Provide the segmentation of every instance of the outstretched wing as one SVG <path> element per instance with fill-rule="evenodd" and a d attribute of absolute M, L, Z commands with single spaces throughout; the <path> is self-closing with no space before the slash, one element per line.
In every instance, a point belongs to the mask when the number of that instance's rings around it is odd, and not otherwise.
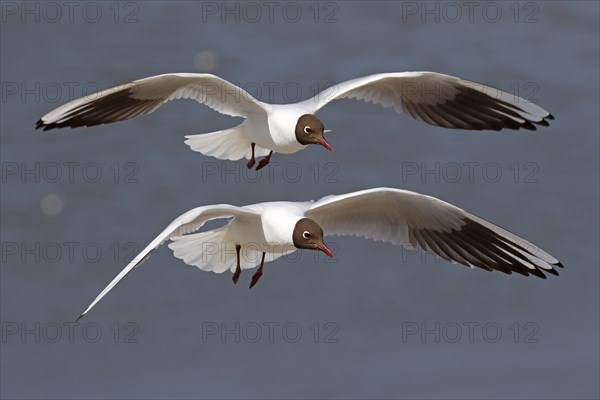
<path fill-rule="evenodd" d="M 177 237 L 198 230 L 207 222 L 211 220 L 231 217 L 240 218 L 260 218 L 260 214 L 245 208 L 228 205 L 215 205 L 195 208 L 181 215 L 172 222 L 146 247 L 119 273 L 93 301 L 79 317 L 78 321 L 122 279 L 135 268 L 142 264 L 150 255 L 151 252 L 170 238 Z"/>
<path fill-rule="evenodd" d="M 515 272 L 525 275 L 533 274 L 541 278 L 546 278 L 543 272 L 558 275 L 554 267 L 563 267 L 560 262 L 533 244 L 493 224 L 439 199 L 409 191 L 387 188 L 377 188 L 336 196 L 328 196 L 318 201 L 307 211 L 306 216 L 315 220 L 323 229 L 325 234 L 359 236 L 380 241 L 384 241 L 433 252 L 448 261 L 460 263 L 467 266 L 475 266 L 489 271 L 498 270 L 508 274 Z"/>
<path fill-rule="evenodd" d="M 255 99 L 244 90 L 212 74 L 178 73 L 173 73 L 149 77 L 111 88 L 74 100 L 59 107 L 43 116 L 37 123 L 36 128 L 41 128 L 45 131 L 53 128 L 91 126 L 115 122 L 130 119 L 140 115 L 150 114 L 163 104 L 174 99 L 193 99 L 221 113 L 233 116 L 246 117 L 252 114 L 265 115 L 265 104 Z"/>
<path fill-rule="evenodd" d="M 387 107 L 393 106 L 397 112 L 407 114 L 416 119 L 431 125 L 449 128 L 472 130 L 481 130 L 522 129 L 535 130 L 537 125 L 549 126 L 548 120 L 555 119 L 550 113 L 529 101 L 487 85 L 433 72 L 402 72 L 377 74 L 347 81 L 330 87 L 302 103 L 314 113 L 331 101 L 347 98 L 362 100 Z"/>

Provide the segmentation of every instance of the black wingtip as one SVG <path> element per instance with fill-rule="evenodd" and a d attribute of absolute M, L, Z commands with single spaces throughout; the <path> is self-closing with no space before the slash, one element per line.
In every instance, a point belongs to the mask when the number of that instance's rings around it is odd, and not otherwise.
<path fill-rule="evenodd" d="M 81 314 L 76 320 L 75 323 L 79 322 L 80 318 L 81 320 L 85 314 Z"/>
<path fill-rule="evenodd" d="M 55 129 L 60 126 L 55 123 L 52 123 L 48 124 L 40 119 L 40 120 L 37 121 L 35 129 L 40 129 L 41 127 L 44 132 L 53 129 Z"/>
<path fill-rule="evenodd" d="M 536 131 L 537 129 L 537 128 L 533 123 L 529 121 L 526 121 L 520 125 L 521 128 L 532 131 Z"/>
<path fill-rule="evenodd" d="M 525 276 L 528 276 L 530 274 L 539 278 L 543 279 L 547 279 L 547 276 L 543 273 L 549 271 L 544 269 L 543 271 L 537 268 L 534 269 L 529 269 L 526 271 L 524 271 L 528 274 Z"/>
<path fill-rule="evenodd" d="M 564 265 L 560 262 L 555 263 L 557 264 L 553 264 L 556 266 L 562 268 L 564 268 Z"/>
<path fill-rule="evenodd" d="M 546 119 L 542 119 L 542 120 L 536 123 L 539 125 L 544 126 L 548 126 L 550 125 L 548 121 Z"/>
<path fill-rule="evenodd" d="M 552 115 L 554 114 L 549 114 L 546 118 L 550 120 L 554 120 L 556 118 Z"/>

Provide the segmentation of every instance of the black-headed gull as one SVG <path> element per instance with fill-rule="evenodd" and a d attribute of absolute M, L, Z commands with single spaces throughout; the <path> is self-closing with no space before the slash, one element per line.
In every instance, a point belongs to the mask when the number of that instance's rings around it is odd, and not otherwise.
<path fill-rule="evenodd" d="M 253 168 L 256 156 L 266 156 L 258 163 L 257 170 L 267 165 L 273 152 L 288 154 L 296 152 L 311 144 L 319 144 L 331 151 L 331 147 L 324 136 L 324 125 L 314 114 L 329 102 L 339 99 L 352 98 L 394 108 L 430 125 L 467 130 L 536 129 L 535 125 L 547 126 L 553 115 L 529 101 L 486 85 L 435 72 L 402 72 L 377 74 L 347 81 L 326 89 L 312 98 L 298 103 L 282 105 L 268 104 L 255 99 L 244 90 L 214 75 L 190 73 L 170 73 L 146 78 L 98 92 L 72 101 L 44 115 L 37 123 L 37 128 L 49 129 L 67 127 L 94 126 L 128 119 L 152 112 L 168 101 L 181 98 L 190 98 L 206 105 L 223 114 L 246 118 L 243 123 L 233 128 L 210 133 L 186 136 L 186 143 L 192 150 L 221 159 L 230 160 L 249 159 L 248 168 Z"/>
<path fill-rule="evenodd" d="M 242 270 L 260 266 L 252 278 L 250 287 L 254 286 L 262 275 L 264 261 L 271 261 L 300 249 L 318 250 L 333 256 L 323 240 L 323 235 L 358 236 L 433 252 L 448 261 L 491 271 L 498 270 L 508 274 L 515 272 L 527 276 L 531 274 L 545 279 L 544 272 L 559 275 L 553 267 L 563 267 L 558 260 L 525 240 L 491 223 L 439 199 L 410 191 L 388 188 L 377 188 L 340 195 L 327 196 L 315 202 L 269 202 L 240 207 L 222 204 L 195 208 L 176 218 L 113 279 L 79 317 L 83 316 L 127 274 L 147 259 L 152 251 L 169 239 L 173 242 L 168 244 L 176 257 L 203 270 L 218 273 L 233 271 L 233 280 L 236 284 Z M 196 233 L 206 222 L 214 219 L 230 219 L 226 225 L 213 230 Z"/>

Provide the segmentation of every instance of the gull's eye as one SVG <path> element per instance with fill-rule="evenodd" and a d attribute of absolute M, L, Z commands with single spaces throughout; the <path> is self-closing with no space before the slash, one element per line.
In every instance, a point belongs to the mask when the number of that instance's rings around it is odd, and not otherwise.
<path fill-rule="evenodd" d="M 312 128 L 309 126 L 305 126 L 304 129 L 304 133 L 309 134 L 312 132 Z"/>
<path fill-rule="evenodd" d="M 304 239 L 308 239 L 311 236 L 309 232 L 308 231 L 304 231 L 302 234 L 302 236 Z"/>

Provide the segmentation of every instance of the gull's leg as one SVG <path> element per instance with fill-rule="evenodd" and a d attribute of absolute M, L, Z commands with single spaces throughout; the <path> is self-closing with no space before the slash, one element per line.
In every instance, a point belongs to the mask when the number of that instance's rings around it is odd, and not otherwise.
<path fill-rule="evenodd" d="M 255 165 L 255 143 L 251 143 L 252 154 L 251 158 L 248 162 L 247 164 L 247 168 L 250 169 Z"/>
<path fill-rule="evenodd" d="M 236 270 L 231 278 L 236 285 L 239 278 L 241 273 L 240 258 L 240 252 L 241 246 L 236 244 L 236 249 L 237 265 Z"/>
<path fill-rule="evenodd" d="M 258 281 L 262 275 L 263 267 L 266 253 L 264 252 L 263 251 L 262 256 L 261 263 L 259 268 L 254 274 L 252 277 L 250 285 L 250 288 L 252 288 Z"/>
<path fill-rule="evenodd" d="M 260 160 L 260 161 L 257 167 L 256 168 L 257 171 L 261 169 L 267 165 L 270 161 L 270 159 L 273 153 L 273 151 L 270 151 L 270 152 L 267 156 Z"/>

